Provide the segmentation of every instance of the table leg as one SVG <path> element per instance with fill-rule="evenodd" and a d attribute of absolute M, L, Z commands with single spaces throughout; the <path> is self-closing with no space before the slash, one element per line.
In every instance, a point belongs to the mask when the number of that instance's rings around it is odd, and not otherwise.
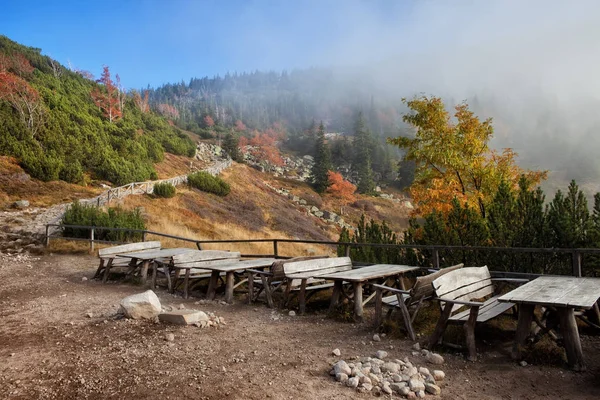
<path fill-rule="evenodd" d="M 189 297 L 189 282 L 191 270 L 191 268 L 186 268 L 184 279 L 184 289 L 183 298 L 186 299 Z"/>
<path fill-rule="evenodd" d="M 215 296 L 216 289 L 219 276 L 219 272 L 217 271 L 212 271 L 207 292 L 207 299 L 210 300 L 214 300 Z"/>
<path fill-rule="evenodd" d="M 362 322 L 363 318 L 363 300 L 362 302 L 363 294 L 363 286 L 362 282 L 354 282 L 354 314 L 356 322 Z"/>
<path fill-rule="evenodd" d="M 298 292 L 299 313 L 300 314 L 304 314 L 305 310 L 306 302 L 306 291 L 307 279 L 302 279 L 299 294 Z"/>
<path fill-rule="evenodd" d="M 107 282 L 110 272 L 111 267 L 114 259 L 112 258 L 110 258 L 104 268 L 104 272 L 102 282 L 105 283 Z"/>
<path fill-rule="evenodd" d="M 103 269 L 105 264 L 105 260 L 104 259 L 100 259 L 100 263 L 98 269 L 97 269 L 95 274 L 93 278 L 94 279 L 98 278 L 100 275 Z"/>
<path fill-rule="evenodd" d="M 150 260 L 144 260 L 141 271 L 141 280 L 142 284 L 145 284 L 147 279 L 148 269 L 150 262 Z"/>
<path fill-rule="evenodd" d="M 338 304 L 341 292 L 342 292 L 343 286 L 343 281 L 336 280 L 334 283 L 333 291 L 331 300 L 329 310 L 330 313 L 334 312 L 336 307 Z"/>
<path fill-rule="evenodd" d="M 173 291 L 170 274 L 170 269 L 168 264 L 164 264 L 163 269 L 164 273 L 166 277 L 168 290 L 171 293 L 173 293 Z"/>
<path fill-rule="evenodd" d="M 248 272 L 248 304 L 252 304 L 254 297 L 254 277 L 255 279 L 254 273 L 250 272 Z"/>
<path fill-rule="evenodd" d="M 155 261 L 152 265 L 152 272 L 151 285 L 151 289 L 154 290 L 156 286 L 157 278 L 157 273 L 158 267 L 156 262 Z"/>
<path fill-rule="evenodd" d="M 519 307 L 517 328 L 515 341 L 512 352 L 512 358 L 516 360 L 521 359 L 521 352 L 527 338 L 530 333 L 531 329 L 531 323 L 532 323 L 535 306 L 530 304 L 520 304 Z"/>
<path fill-rule="evenodd" d="M 573 308 L 567 307 L 559 307 L 557 310 L 559 315 L 561 330 L 563 337 L 564 344 L 567 355 L 568 364 L 574 371 L 585 371 L 586 367 L 584 363 L 582 349 L 579 335 Z"/>
<path fill-rule="evenodd" d="M 229 304 L 233 303 L 234 279 L 234 272 L 227 272 L 226 276 L 225 301 Z"/>

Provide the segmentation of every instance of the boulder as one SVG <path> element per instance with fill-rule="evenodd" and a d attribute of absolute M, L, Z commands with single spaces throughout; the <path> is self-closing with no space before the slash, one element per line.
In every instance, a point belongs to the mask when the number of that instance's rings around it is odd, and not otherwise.
<path fill-rule="evenodd" d="M 151 290 L 142 293 L 129 296 L 121 300 L 120 306 L 123 313 L 127 318 L 138 319 L 154 319 L 161 313 L 161 305 L 159 300 L 155 293 Z"/>
<path fill-rule="evenodd" d="M 440 355 L 436 353 L 428 353 L 426 356 L 426 361 L 430 363 L 435 365 L 439 365 L 444 364 L 444 358 Z"/>
<path fill-rule="evenodd" d="M 158 317 L 160 322 L 168 323 L 178 325 L 192 325 L 192 324 L 204 321 L 208 321 L 209 319 L 208 315 L 202 311 L 189 310 L 183 309 L 178 310 L 170 311 L 159 314 Z"/>
<path fill-rule="evenodd" d="M 23 209 L 27 208 L 30 204 L 28 200 L 19 200 L 15 202 L 14 201 L 13 206 L 14 208 Z"/>

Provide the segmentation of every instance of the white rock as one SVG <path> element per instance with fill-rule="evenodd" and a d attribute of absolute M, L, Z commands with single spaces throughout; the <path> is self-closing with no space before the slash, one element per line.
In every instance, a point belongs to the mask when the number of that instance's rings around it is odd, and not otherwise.
<path fill-rule="evenodd" d="M 182 302 L 178 307 L 179 310 L 184 310 L 185 308 L 185 306 Z"/>
<path fill-rule="evenodd" d="M 412 349 L 418 351 L 420 351 L 421 350 L 420 345 L 418 342 L 414 344 L 413 343 Z"/>
<path fill-rule="evenodd" d="M 175 338 L 174 334 L 172 333 L 166 333 L 165 336 L 165 340 L 171 342 L 173 342 Z"/>
<path fill-rule="evenodd" d="M 381 340 L 380 336 L 378 334 L 374 334 L 372 340 L 376 342 L 380 342 Z"/>
<path fill-rule="evenodd" d="M 434 370 L 433 372 L 433 376 L 436 382 L 437 381 L 441 381 L 445 379 L 445 374 L 443 371 L 439 370 Z"/>
<path fill-rule="evenodd" d="M 382 350 L 378 350 L 375 355 L 375 357 L 381 360 L 385 359 L 388 355 L 388 353 L 387 352 Z"/>
<path fill-rule="evenodd" d="M 425 390 L 425 386 L 423 382 L 418 379 L 410 379 L 409 383 L 408 384 L 411 391 L 417 392 L 423 390 Z"/>
<path fill-rule="evenodd" d="M 404 382 L 398 382 L 390 384 L 390 387 L 394 392 L 401 393 L 402 389 L 407 387 L 406 383 Z"/>
<path fill-rule="evenodd" d="M 146 292 L 129 296 L 121 300 L 120 306 L 123 313 L 126 317 L 134 319 L 148 319 L 153 320 L 158 316 L 161 311 L 161 305 L 159 300 L 155 293 L 151 290 L 146 291 Z"/>
<path fill-rule="evenodd" d="M 398 373 L 400 369 L 400 367 L 398 364 L 390 362 L 386 362 L 381 368 L 382 371 L 384 372 L 388 372 L 394 374 L 394 373 Z"/>
<path fill-rule="evenodd" d="M 159 321 L 165 323 L 169 323 L 179 325 L 189 325 L 199 323 L 203 321 L 209 321 L 208 315 L 202 311 L 189 310 L 183 309 L 176 310 L 163 313 L 158 315 Z"/>
<path fill-rule="evenodd" d="M 385 382 L 382 386 L 382 388 L 381 388 L 384 393 L 389 394 L 391 395 L 393 392 L 389 384 L 390 383 Z"/>
<path fill-rule="evenodd" d="M 369 383 L 364 383 L 360 386 L 362 387 L 367 391 L 371 391 L 373 389 L 373 385 Z"/>
<path fill-rule="evenodd" d="M 347 374 L 342 373 L 338 373 L 336 374 L 335 375 L 336 381 L 344 383 L 349 379 Z"/>
<path fill-rule="evenodd" d="M 368 375 L 370 379 L 373 384 L 377 384 L 380 383 L 381 379 L 375 374 L 373 373 L 371 373 Z"/>
<path fill-rule="evenodd" d="M 425 398 L 425 391 L 423 390 L 418 390 L 420 391 L 416 392 L 418 398 Z"/>
<path fill-rule="evenodd" d="M 399 394 L 403 396 L 408 396 L 413 393 L 407 386 L 404 386 L 399 388 L 398 393 Z"/>
<path fill-rule="evenodd" d="M 527 366 L 528 364 L 527 362 L 523 360 L 523 362 L 522 360 L 519 364 L 523 367 Z"/>
<path fill-rule="evenodd" d="M 341 351 L 337 348 L 333 350 L 332 353 L 335 356 L 339 357 L 341 355 Z"/>
<path fill-rule="evenodd" d="M 441 391 L 440 387 L 434 384 L 428 383 L 426 383 L 425 386 L 425 390 L 429 393 L 436 396 L 440 394 L 441 392 Z"/>
<path fill-rule="evenodd" d="M 336 374 L 341 373 L 348 375 L 350 375 L 352 371 L 350 367 L 348 365 L 344 360 L 339 360 L 333 367 Z"/>
<path fill-rule="evenodd" d="M 295 311 L 291 310 L 293 311 L 289 311 L 288 315 L 294 317 L 292 316 L 296 316 L 296 315 Z"/>
<path fill-rule="evenodd" d="M 364 376 L 360 376 L 359 381 L 362 384 L 366 383 L 371 384 L 372 384 L 372 382 L 370 378 L 366 376 L 362 375 Z"/>
<path fill-rule="evenodd" d="M 81 281 L 82 279 L 82 281 L 86 281 L 89 279 L 86 277 L 82 277 Z"/>
<path fill-rule="evenodd" d="M 423 375 L 425 376 L 430 375 L 430 373 L 428 369 L 423 367 L 419 367 L 418 372 Z"/>
<path fill-rule="evenodd" d="M 352 377 L 348 379 L 346 383 L 347 386 L 353 388 L 357 388 L 359 383 L 359 378 L 355 377 Z"/>
<path fill-rule="evenodd" d="M 444 364 L 444 358 L 440 355 L 436 353 L 429 353 L 426 357 L 426 361 L 432 364 L 439 365 Z"/>

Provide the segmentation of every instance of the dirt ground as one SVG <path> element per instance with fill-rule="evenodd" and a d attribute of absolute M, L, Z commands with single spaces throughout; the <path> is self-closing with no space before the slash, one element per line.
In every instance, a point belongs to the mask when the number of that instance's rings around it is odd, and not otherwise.
<path fill-rule="evenodd" d="M 241 294 L 234 305 L 224 305 L 218 302 L 194 304 L 198 299 L 185 300 L 157 289 L 162 304 L 211 311 L 226 320 L 226 325 L 216 328 L 179 327 L 113 318 L 123 297 L 144 290 L 132 284 L 103 284 L 82 277 L 92 277 L 98 260 L 90 256 L 61 255 L 21 256 L 0 255 L 0 399 L 259 399 L 369 399 L 374 395 L 360 394 L 335 382 L 328 374 L 330 363 L 337 359 L 330 352 L 339 347 L 344 358 L 372 355 L 378 349 L 387 350 L 392 358 L 408 357 L 418 366 L 427 366 L 421 356 L 411 356 L 411 341 L 385 338 L 377 344 L 371 341 L 373 332 L 368 323 L 358 324 L 337 321 L 313 311 L 306 316 L 289 316 L 285 310 L 272 311 L 261 304 L 246 305 Z M 583 373 L 572 372 L 563 367 L 530 365 L 522 367 L 511 361 L 506 350 L 485 345 L 479 361 L 470 363 L 458 352 L 444 352 L 446 378 L 442 385 L 442 399 L 600 399 L 600 336 L 582 336 L 588 371 Z M 167 332 L 175 333 L 175 341 L 164 340 Z"/>

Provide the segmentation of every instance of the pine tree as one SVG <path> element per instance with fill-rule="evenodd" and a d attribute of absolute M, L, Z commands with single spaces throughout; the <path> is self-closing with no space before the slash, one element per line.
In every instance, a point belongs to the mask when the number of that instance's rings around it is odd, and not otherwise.
<path fill-rule="evenodd" d="M 513 241 L 515 234 L 515 228 L 518 224 L 517 219 L 518 216 L 516 212 L 517 202 L 514 194 L 507 182 L 502 180 L 495 195 L 488 207 L 487 221 L 490 234 L 490 238 L 493 246 L 508 247 L 512 246 Z"/>
<path fill-rule="evenodd" d="M 223 148 L 232 159 L 237 162 L 243 162 L 243 158 L 239 150 L 239 136 L 231 131 L 227 133 L 223 142 Z"/>
<path fill-rule="evenodd" d="M 583 247 L 587 245 L 587 236 L 590 225 L 590 217 L 588 209 L 587 199 L 574 180 L 570 184 L 566 196 L 559 189 L 549 206 L 547 212 L 550 227 L 552 231 L 553 246 L 558 247 L 572 248 Z"/>
<path fill-rule="evenodd" d="M 375 186 L 373 179 L 373 173 L 371 163 L 371 156 L 370 152 L 371 142 L 371 138 L 370 131 L 366 128 L 362 112 L 359 112 L 356 120 L 354 134 L 354 168 L 358 173 L 358 191 L 361 193 L 370 194 L 374 192 Z"/>
<path fill-rule="evenodd" d="M 311 182 L 318 193 L 323 193 L 329 185 L 328 171 L 332 170 L 331 155 L 329 147 L 325 140 L 325 131 L 323 123 L 321 121 L 317 134 L 316 147 L 315 145 L 314 163 L 311 172 Z"/>

